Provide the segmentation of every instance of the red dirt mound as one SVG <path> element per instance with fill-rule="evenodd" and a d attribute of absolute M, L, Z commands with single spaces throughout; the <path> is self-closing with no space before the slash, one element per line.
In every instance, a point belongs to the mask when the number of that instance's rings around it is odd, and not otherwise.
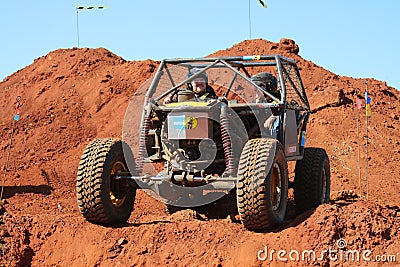
<path fill-rule="evenodd" d="M 379 265 L 376 261 L 367 262 L 365 258 L 356 263 L 331 256 L 320 257 L 324 250 L 336 249 L 338 256 L 351 252 L 366 253 L 369 260 L 377 260 L 377 256 L 395 256 L 399 265 L 400 187 L 398 179 L 400 155 L 399 91 L 373 79 L 357 79 L 336 75 L 299 56 L 299 47 L 292 40 L 283 39 L 278 44 L 261 39 L 241 42 L 228 49 L 217 52 L 209 56 L 265 54 L 282 54 L 298 61 L 313 113 L 308 127 L 307 145 L 326 148 L 331 161 L 333 203 L 295 217 L 289 213 L 287 223 L 269 233 L 251 233 L 233 219 L 207 219 L 191 211 L 183 211 L 170 217 L 165 213 L 163 205 L 142 192 L 138 193 L 135 209 L 127 224 L 119 228 L 109 228 L 85 222 L 77 208 L 75 190 L 76 171 L 81 153 L 89 141 L 97 137 L 121 137 L 123 120 L 129 101 L 144 94 L 136 90 L 156 71 L 157 61 L 127 61 L 104 49 L 59 49 L 37 59 L 29 66 L 4 79 L 0 84 L 0 149 L 4 155 L 0 160 L 0 166 L 5 166 L 11 133 L 14 128 L 13 142 L 0 211 L 0 265 L 13 266 L 79 266 L 140 265 L 205 266 L 314 265 L 332 266 L 347 265 Z M 372 103 L 372 113 L 368 129 L 368 162 L 369 190 L 368 201 L 357 201 L 356 196 L 359 192 L 358 149 L 360 143 L 361 171 L 363 192 L 365 196 L 366 154 L 366 134 L 365 115 L 361 112 L 358 139 L 354 98 L 363 96 L 367 81 Z M 21 118 L 13 127 L 14 105 L 17 95 L 22 97 Z M 301 259 L 303 250 L 316 252 L 316 259 Z M 276 253 L 280 250 L 288 252 L 279 258 Z M 294 262 L 297 253 L 301 256 Z"/>

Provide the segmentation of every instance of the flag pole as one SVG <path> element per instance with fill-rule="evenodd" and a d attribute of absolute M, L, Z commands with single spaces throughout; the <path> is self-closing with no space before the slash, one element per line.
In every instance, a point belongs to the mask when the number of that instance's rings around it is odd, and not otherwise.
<path fill-rule="evenodd" d="M 78 16 L 79 18 L 78 13 L 79 13 L 77 7 L 76 10 L 77 20 L 76 18 L 77 26 L 77 46 L 79 49 L 79 21 Z"/>
<path fill-rule="evenodd" d="M 251 1 L 249 0 L 248 3 L 248 13 L 249 29 L 249 37 L 251 41 L 252 38 L 252 33 L 251 16 Z M 267 7 L 266 1 L 265 3 L 264 0 L 258 0 L 258 1 L 264 8 L 268 8 Z"/>
<path fill-rule="evenodd" d="M 78 46 L 79 49 L 79 21 L 78 16 L 79 18 L 78 13 L 79 13 L 78 10 L 84 10 L 101 9 L 106 9 L 109 7 L 107 6 L 76 6 L 77 22 L 77 32 Z"/>
<path fill-rule="evenodd" d="M 367 80 L 365 81 L 366 87 L 365 95 L 366 103 L 366 198 L 368 202 L 369 190 L 368 171 L 368 164 L 369 160 L 368 149 L 368 144 L 369 140 L 368 129 L 369 125 L 368 124 L 368 118 L 370 115 L 370 99 L 368 96 L 368 82 Z"/>
<path fill-rule="evenodd" d="M 250 0 L 249 0 L 248 5 L 248 11 L 249 27 L 249 38 L 251 41 L 252 36 L 251 21 L 251 7 Z"/>
<path fill-rule="evenodd" d="M 6 179 L 8 169 L 8 165 L 10 160 L 11 153 L 11 149 L 13 144 L 12 142 L 13 138 L 15 125 L 18 120 L 19 120 L 20 114 L 20 107 L 22 106 L 21 101 L 22 103 L 21 96 L 17 96 L 15 106 L 15 110 L 14 119 L 12 125 L 10 139 L 9 147 L 8 149 L 6 161 L 4 169 L 3 181 L 2 182 L 0 196 L 0 202 L 2 201 L 3 197 L 4 190 Z"/>
<path fill-rule="evenodd" d="M 358 169 L 359 187 L 359 196 L 362 197 L 362 191 L 361 174 L 361 170 L 360 151 L 360 143 L 359 124 L 359 110 L 361 107 L 361 99 L 358 98 L 359 92 L 358 88 L 355 92 L 356 104 L 356 127 L 357 135 L 358 153 Z"/>

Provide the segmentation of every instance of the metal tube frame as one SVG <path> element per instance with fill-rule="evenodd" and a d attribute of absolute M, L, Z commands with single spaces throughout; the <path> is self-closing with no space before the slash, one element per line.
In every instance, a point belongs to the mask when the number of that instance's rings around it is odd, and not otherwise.
<path fill-rule="evenodd" d="M 289 65 L 295 68 L 296 76 L 301 77 L 295 61 L 289 58 L 284 57 L 280 55 L 258 55 L 256 56 L 217 57 L 205 58 L 189 58 L 165 59 L 161 61 L 157 71 L 147 91 L 144 103 L 144 108 L 150 102 L 156 105 L 159 100 L 176 90 L 185 84 L 190 82 L 197 77 L 211 68 L 228 68 L 234 72 L 233 78 L 224 96 L 226 97 L 238 76 L 246 80 L 261 92 L 269 96 L 278 103 L 251 103 L 245 104 L 250 107 L 280 107 L 286 108 L 286 89 L 285 80 L 283 76 L 283 71 L 287 76 L 291 84 L 294 88 L 296 92 L 302 100 L 307 106 L 306 112 L 309 113 L 310 109 L 308 100 L 304 92 L 304 87 L 301 78 L 299 79 L 300 87 L 302 88 L 298 88 L 289 76 L 284 66 L 282 65 Z M 250 76 L 245 67 L 254 67 L 256 66 L 275 66 L 277 69 L 277 73 L 281 82 L 281 99 L 277 98 L 251 81 Z M 202 68 L 202 70 L 185 80 L 176 85 L 175 84 L 168 68 L 168 65 L 178 65 L 185 66 L 189 68 L 196 67 Z M 161 95 L 154 99 L 152 98 L 160 80 L 164 69 L 166 72 L 173 86 L 173 87 Z M 309 114 L 307 114 L 301 130 L 306 130 L 307 119 Z M 141 124 L 142 125 L 145 112 L 149 111 L 145 108 L 142 115 Z M 190 64 L 192 63 L 204 63 L 202 64 Z M 246 75 L 240 72 L 241 69 Z M 283 133 L 282 128 L 280 133 Z M 208 62 L 211 64 L 204 64 Z"/>

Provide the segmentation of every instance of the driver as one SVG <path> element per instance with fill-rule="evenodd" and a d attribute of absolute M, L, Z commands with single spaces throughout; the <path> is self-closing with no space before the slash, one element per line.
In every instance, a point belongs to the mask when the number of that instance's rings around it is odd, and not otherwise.
<path fill-rule="evenodd" d="M 217 95 L 216 95 L 214 90 L 208 83 L 208 77 L 206 72 L 203 72 L 194 79 L 189 83 L 187 85 L 187 90 L 193 91 L 196 100 L 206 101 L 208 99 L 217 99 Z M 178 90 L 165 97 L 165 98 L 163 102 L 166 104 L 173 102 L 177 102 L 177 96 Z M 199 68 L 193 68 L 188 71 L 186 78 L 187 79 L 200 72 L 202 70 Z"/>
<path fill-rule="evenodd" d="M 272 74 L 268 72 L 263 72 L 256 74 L 251 77 L 251 80 L 260 87 L 264 89 L 268 92 L 274 96 L 279 99 L 281 98 L 281 94 L 278 90 L 278 82 L 275 76 Z M 275 108 L 271 108 L 272 115 L 269 118 L 268 117 L 264 123 L 264 127 L 273 131 L 274 131 L 274 127 L 275 128 L 277 128 L 279 116 L 280 114 L 280 110 Z M 263 97 L 268 103 L 272 103 L 273 101 L 271 98 L 266 95 Z M 259 98 L 258 101 L 260 101 Z"/>

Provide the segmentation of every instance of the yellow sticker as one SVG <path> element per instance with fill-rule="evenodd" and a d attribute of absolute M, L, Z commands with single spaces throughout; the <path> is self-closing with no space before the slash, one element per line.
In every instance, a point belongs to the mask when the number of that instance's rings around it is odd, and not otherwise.
<path fill-rule="evenodd" d="M 195 129 L 197 127 L 198 123 L 197 119 L 193 117 L 189 116 L 185 118 L 185 125 L 186 129 Z"/>
<path fill-rule="evenodd" d="M 259 55 L 253 55 L 252 58 L 252 60 L 260 60 L 261 56 Z"/>

